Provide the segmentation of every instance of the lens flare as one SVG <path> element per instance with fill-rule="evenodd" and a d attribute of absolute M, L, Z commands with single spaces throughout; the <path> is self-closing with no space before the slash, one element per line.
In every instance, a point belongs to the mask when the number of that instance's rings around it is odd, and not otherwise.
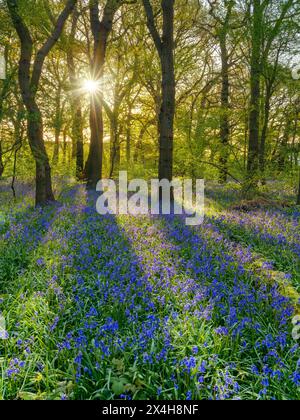
<path fill-rule="evenodd" d="M 100 82 L 101 81 L 97 80 L 88 79 L 84 81 L 83 85 L 83 89 L 88 93 L 92 95 L 95 94 L 100 91 Z"/>

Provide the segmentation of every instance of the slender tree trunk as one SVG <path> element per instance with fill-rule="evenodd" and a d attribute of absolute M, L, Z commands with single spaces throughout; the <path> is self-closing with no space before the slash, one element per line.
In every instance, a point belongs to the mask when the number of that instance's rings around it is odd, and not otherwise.
<path fill-rule="evenodd" d="M 59 154 L 60 136 L 60 130 L 59 128 L 55 128 L 55 139 L 53 155 L 53 164 L 57 164 L 59 160 Z"/>
<path fill-rule="evenodd" d="M 284 131 L 282 140 L 281 140 L 279 148 L 278 163 L 278 169 L 281 173 L 282 172 L 286 169 L 287 149 L 288 142 L 289 142 L 291 126 L 292 124 L 291 117 L 289 116 L 288 115 Z"/>
<path fill-rule="evenodd" d="M 261 135 L 260 148 L 260 153 L 259 160 L 260 170 L 262 178 L 264 178 L 265 168 L 265 157 L 266 141 L 268 129 L 270 113 L 271 90 L 270 86 L 267 86 L 266 91 L 265 101 L 264 108 L 264 115 L 262 131 Z"/>
<path fill-rule="evenodd" d="M 72 158 L 76 160 L 76 175 L 77 179 L 82 179 L 83 175 L 84 167 L 84 149 L 83 126 L 83 118 L 82 114 L 81 101 L 79 97 L 73 100 L 72 109 L 73 118 L 72 125 Z"/>
<path fill-rule="evenodd" d="M 127 121 L 126 132 L 126 156 L 127 168 L 129 168 L 131 163 L 131 129 L 132 113 L 131 106 L 128 113 Z"/>
<path fill-rule="evenodd" d="M 116 133 L 116 153 L 115 166 L 115 170 L 117 173 L 120 169 L 121 163 L 121 146 L 120 139 L 121 133 L 119 125 L 118 126 Z"/>
<path fill-rule="evenodd" d="M 22 147 L 23 141 L 23 136 L 24 134 L 22 128 L 22 123 L 23 106 L 20 102 L 17 117 L 13 122 L 14 126 L 14 130 L 15 146 L 13 164 L 13 173 L 12 177 L 11 188 L 13 193 L 13 197 L 16 198 L 15 183 L 17 175 L 17 157 L 18 153 Z"/>
<path fill-rule="evenodd" d="M 53 164 L 55 165 L 58 163 L 59 159 L 60 136 L 61 132 L 62 122 L 62 112 L 63 112 L 61 108 L 61 87 L 59 87 L 56 93 L 56 105 L 55 114 L 54 129 L 55 139 L 53 155 Z"/>
<path fill-rule="evenodd" d="M 138 139 L 135 145 L 135 148 L 133 158 L 134 163 L 137 163 L 141 160 L 139 159 L 142 154 L 143 144 L 143 139 L 146 132 L 150 124 L 150 122 L 148 122 L 144 125 L 143 125 L 140 131 Z"/>
<path fill-rule="evenodd" d="M 9 86 L 9 84 L 7 80 L 3 81 L 3 85 L 0 94 L 0 124 L 1 124 L 3 117 L 3 105 L 4 99 L 7 93 Z M 0 176 L 1 178 L 4 172 L 3 152 L 2 147 L 2 139 L 0 139 Z M 7 63 L 8 59 L 8 49 L 6 46 L 4 55 L 5 59 L 5 63 Z M 5 69 L 5 73 L 7 73 L 7 69 Z M 0 82 L 1 84 L 1 80 Z"/>
<path fill-rule="evenodd" d="M 248 148 L 248 135 L 249 123 L 249 119 L 247 115 L 245 115 L 244 128 L 244 144 L 243 161 L 243 166 L 246 173 L 247 168 L 247 164 Z"/>
<path fill-rule="evenodd" d="M 230 132 L 229 123 L 229 75 L 228 54 L 226 42 L 226 32 L 220 35 L 221 58 L 222 64 L 222 79 L 221 102 L 221 107 L 220 130 L 221 147 L 220 166 L 221 168 L 219 176 L 219 183 L 226 183 L 227 179 L 228 167 L 228 156 L 229 136 Z"/>
<path fill-rule="evenodd" d="M 248 161 L 247 164 L 247 189 L 255 188 L 258 180 L 259 156 L 259 143 L 260 121 L 260 99 L 261 93 L 260 89 L 261 73 L 261 61 L 262 39 L 263 9 L 261 4 L 261 0 L 253 0 L 253 12 L 252 35 L 252 49 L 250 77 L 251 79 L 251 95 L 250 104 L 249 127 Z"/>
<path fill-rule="evenodd" d="M 67 148 L 67 127 L 65 127 L 63 131 L 63 164 L 66 164 Z"/>
<path fill-rule="evenodd" d="M 300 205 L 300 169 L 299 171 L 299 182 L 298 191 L 297 200 L 296 204 L 299 205 Z"/>
<path fill-rule="evenodd" d="M 73 122 L 73 135 L 76 139 L 76 176 L 78 180 L 82 179 L 83 175 L 84 167 L 84 149 L 83 126 L 83 119 L 81 105 L 81 104 L 80 100 L 76 107 L 76 110 Z"/>
<path fill-rule="evenodd" d="M 73 115 L 71 132 L 72 142 L 72 150 L 71 155 L 72 159 L 76 158 L 76 178 L 79 180 L 83 178 L 84 164 L 84 149 L 83 126 L 83 118 L 80 98 L 75 98 L 72 102 L 72 113 Z"/>
<path fill-rule="evenodd" d="M 2 141 L 0 141 L 0 178 L 1 178 L 4 172 L 4 166 L 2 152 Z"/>
<path fill-rule="evenodd" d="M 84 144 L 83 133 L 83 120 L 82 111 L 81 98 L 77 96 L 71 98 L 72 122 L 72 128 L 71 132 L 72 142 L 72 158 L 76 160 L 76 177 L 79 181 L 83 176 L 84 166 L 84 149 L 83 142 Z M 71 31 L 69 40 L 70 44 L 68 50 L 67 58 L 69 75 L 70 82 L 72 89 L 76 90 L 77 86 L 76 75 L 76 71 L 74 58 L 73 43 L 74 43 L 79 14 L 76 8 L 73 13 Z"/>
<path fill-rule="evenodd" d="M 111 141 L 111 152 L 110 161 L 111 165 L 110 172 L 110 179 L 113 175 L 113 174 L 119 170 L 120 160 L 120 146 L 119 142 L 118 123 L 118 113 L 113 113 L 111 117 L 110 125 L 111 124 L 110 130 L 111 134 L 110 133 Z"/>

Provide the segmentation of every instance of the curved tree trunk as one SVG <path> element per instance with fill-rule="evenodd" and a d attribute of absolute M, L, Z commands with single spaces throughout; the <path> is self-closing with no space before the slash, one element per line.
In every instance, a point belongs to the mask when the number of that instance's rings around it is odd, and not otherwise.
<path fill-rule="evenodd" d="M 68 0 L 63 10 L 56 21 L 53 31 L 37 53 L 34 60 L 33 59 L 33 41 L 28 28 L 19 13 L 17 0 L 7 0 L 7 4 L 12 21 L 21 43 L 21 55 L 19 63 L 19 82 L 22 98 L 28 114 L 27 121 L 28 138 L 30 147 L 36 163 L 36 205 L 43 205 L 55 201 L 52 187 L 51 170 L 43 136 L 43 125 L 41 113 L 36 101 L 36 95 L 38 90 L 44 63 L 47 56 L 57 42 L 63 30 L 65 23 L 75 6 L 77 0 Z M 34 62 L 32 67 L 32 61 Z"/>

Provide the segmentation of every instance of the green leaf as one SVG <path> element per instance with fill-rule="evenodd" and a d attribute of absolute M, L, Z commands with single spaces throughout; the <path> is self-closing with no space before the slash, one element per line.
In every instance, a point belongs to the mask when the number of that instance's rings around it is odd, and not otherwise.
<path fill-rule="evenodd" d="M 123 393 L 124 393 L 125 390 L 124 383 L 120 381 L 115 381 L 114 383 L 113 381 L 112 387 L 112 391 L 113 391 L 115 395 L 119 395 Z"/>

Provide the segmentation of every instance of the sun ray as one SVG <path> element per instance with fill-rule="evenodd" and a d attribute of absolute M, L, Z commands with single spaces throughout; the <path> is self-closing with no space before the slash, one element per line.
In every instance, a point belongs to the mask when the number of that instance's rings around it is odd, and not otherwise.
<path fill-rule="evenodd" d="M 100 80 L 86 79 L 83 83 L 83 90 L 89 94 L 92 95 L 99 93 L 101 91 L 101 87 Z"/>

